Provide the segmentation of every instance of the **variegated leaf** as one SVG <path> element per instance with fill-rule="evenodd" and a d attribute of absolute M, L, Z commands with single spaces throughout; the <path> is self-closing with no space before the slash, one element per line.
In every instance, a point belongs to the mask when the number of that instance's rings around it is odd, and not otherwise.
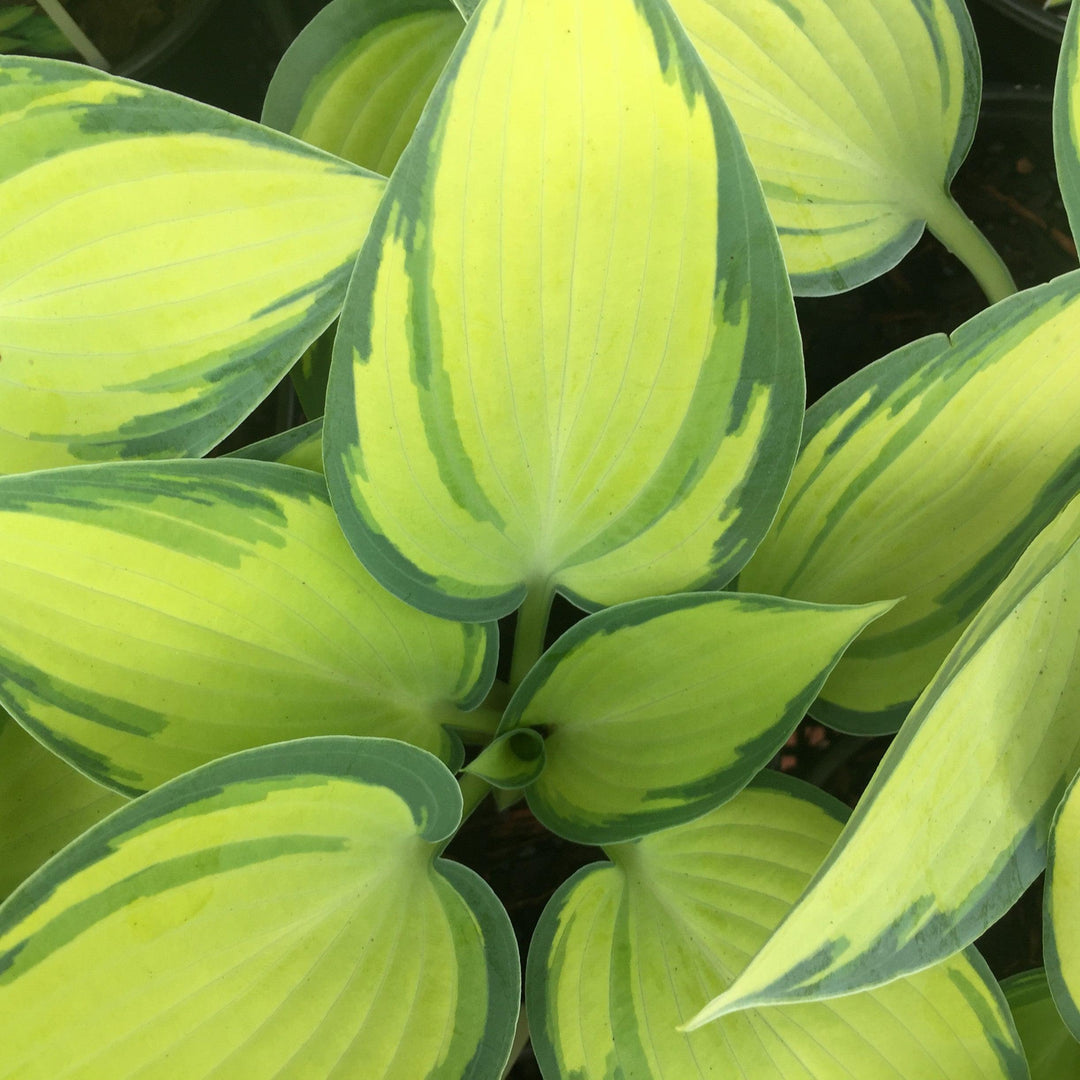
<path fill-rule="evenodd" d="M 1080 13 L 1080 5 L 1074 5 L 1069 13 L 1060 54 L 1054 98 L 1054 146 L 1058 180 L 1074 237 L 1080 236 Z"/>
<path fill-rule="evenodd" d="M 509 1051 L 518 1007 L 518 959 L 510 920 L 488 887 L 465 867 L 435 858 L 440 844 L 458 825 L 462 799 L 453 778 L 433 756 L 395 741 L 338 737 L 305 740 L 240 753 L 187 774 L 115 813 L 49 863 L 0 907 L 0 1075 L 7 1080 L 173 1077 L 185 1080 L 362 1077 L 384 1080 L 488 1080 L 499 1075 Z"/>
<path fill-rule="evenodd" d="M 461 760 L 461 743 L 446 727 L 470 727 L 469 708 L 480 702 L 493 679 L 496 648 L 491 626 L 452 623 L 421 614 L 385 592 L 357 563 L 339 531 L 321 476 L 267 462 L 216 459 L 190 462 L 109 464 L 3 478 L 0 490 L 0 702 L 40 739 L 82 770 L 122 792 L 136 793 L 233 750 L 316 734 L 381 735 L 423 746 L 456 766 Z M 495 723 L 483 716 L 476 721 L 488 732 Z"/>
<path fill-rule="evenodd" d="M 331 153 L 383 175 L 391 174 L 464 25 L 451 0 L 333 0 L 316 15 L 287 50 L 271 81 L 262 112 L 263 123 L 296 136 Z"/>
<path fill-rule="evenodd" d="M 323 469 L 322 456 L 322 434 L 323 422 L 320 418 L 236 450 L 225 456 L 276 462 L 321 473 Z"/>
<path fill-rule="evenodd" d="M 1032 1080 L 1062 1080 L 1067 1077 L 1080 1076 L 1080 1045 L 1065 1026 L 1051 996 L 1045 971 L 1041 968 L 1010 977 L 1002 982 L 1001 987 L 1007 1001 L 1024 1048 Z"/>
<path fill-rule="evenodd" d="M 588 607 L 723 583 L 739 569 L 768 525 L 787 477 L 801 420 L 802 379 L 795 323 L 779 248 L 743 145 L 709 78 L 664 0 L 551 1 L 490 0 L 473 17 L 390 183 L 354 272 L 335 347 L 325 439 L 327 480 L 347 537 L 367 566 L 388 588 L 424 609 L 454 618 L 491 618 L 516 609 L 529 589 L 541 595 L 556 588 Z"/>
<path fill-rule="evenodd" d="M 964 324 L 949 339 L 934 335 L 902 348 L 848 379 L 808 410 L 803 445 L 792 481 L 771 531 L 740 576 L 740 588 L 824 603 L 859 603 L 895 597 L 906 598 L 847 651 L 812 710 L 818 719 L 843 730 L 867 733 L 896 730 L 964 628 L 1034 537 L 1080 489 L 1080 384 L 1073 361 L 1074 343 L 1080 336 L 1080 273 L 1073 273 L 1005 301 Z"/>
<path fill-rule="evenodd" d="M 1044 954 L 1047 978 L 1057 1009 L 1074 1038 L 1080 1041 L 1080 793 L 1080 784 L 1075 777 L 1057 812 L 1051 836 L 1044 899 Z"/>
<path fill-rule="evenodd" d="M 1015 291 L 1007 268 L 949 194 L 949 186 L 971 143 L 979 108 L 981 75 L 974 32 L 961 0 L 671 0 L 675 10 L 733 112 L 766 193 L 797 294 L 825 294 L 852 288 L 888 270 L 912 248 L 926 225 L 971 268 L 992 301 Z"/>
<path fill-rule="evenodd" d="M 546 1080 L 694 1080 L 717 1077 L 751 1080 L 901 1080 L 1027 1080 L 1027 1072 L 1004 1000 L 974 949 L 884 988 L 829 1001 L 746 1012 L 686 1035 L 677 1031 L 703 996 L 727 986 L 794 901 L 838 834 L 846 810 L 811 787 L 774 773 L 765 773 L 732 801 L 693 822 L 607 849 L 613 863 L 588 866 L 559 890 L 545 910 L 530 948 L 525 997 L 535 1050 Z"/>
<path fill-rule="evenodd" d="M 34 871 L 82 832 L 125 803 L 126 799 L 80 774 L 24 731 L 18 723 L 0 715 L 0 900 L 5 897 Z"/>
<path fill-rule="evenodd" d="M 1080 552 L 1080 500 L 1078 496 L 1038 537 L 970 625 L 916 705 L 862 797 L 850 822 L 806 892 L 735 982 L 696 1016 L 695 1026 L 741 1008 L 833 997 L 880 985 L 933 964 L 971 943 L 1012 905 L 1045 866 L 1051 818 L 1069 781 L 1080 767 Z"/>
<path fill-rule="evenodd" d="M 383 187 L 382 179 L 278 133 L 175 95 L 63 62 L 8 56 L 0 61 L 0 443 L 0 472 L 11 473 L 92 460 L 199 455 L 211 448 L 258 403 L 337 313 L 351 266 Z"/>
<path fill-rule="evenodd" d="M 545 736 L 545 767 L 526 793 L 531 810 L 552 832 L 581 843 L 612 843 L 692 820 L 735 795 L 781 748 L 850 641 L 891 606 L 828 607 L 763 596 L 699 593 L 635 601 L 589 616 L 562 636 L 529 672 L 505 711 L 500 731 L 535 729 Z"/>

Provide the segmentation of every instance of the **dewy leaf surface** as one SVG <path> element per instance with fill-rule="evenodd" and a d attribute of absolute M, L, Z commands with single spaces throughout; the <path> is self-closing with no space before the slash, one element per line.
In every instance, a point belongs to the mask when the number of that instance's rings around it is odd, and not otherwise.
<path fill-rule="evenodd" d="M 1080 793 L 1080 785 L 1074 779 L 1057 812 L 1051 837 L 1044 897 L 1044 954 L 1048 981 L 1057 1009 L 1074 1038 L 1080 1040 Z"/>
<path fill-rule="evenodd" d="M 802 449 L 785 499 L 768 535 L 740 576 L 739 588 L 823 603 L 852 604 L 897 597 L 905 598 L 846 652 L 811 711 L 820 719 L 840 729 L 867 733 L 896 730 L 967 624 L 1033 538 L 1080 489 L 1080 381 L 1073 355 L 1080 335 L 1080 273 L 1073 273 L 1004 301 L 961 326 L 950 338 L 931 336 L 896 351 L 850 378 L 808 409 Z"/>
<path fill-rule="evenodd" d="M 748 1006 L 827 998 L 882 984 L 935 963 L 967 945 L 1009 909 L 1045 866 L 1050 819 L 1080 763 L 1080 500 L 1079 496 L 1042 532 L 973 621 L 911 713 L 866 790 L 842 836 L 801 899 L 730 988 L 700 1011 L 695 1025 Z"/>
<path fill-rule="evenodd" d="M 1065 1026 L 1051 996 L 1045 971 L 1038 969 L 1011 976 L 1000 984 L 1006 998 L 1025 1051 L 1032 1080 L 1062 1080 L 1067 1077 L 1080 1076 L 1080 1045 Z"/>
<path fill-rule="evenodd" d="M 19 724 L 0 713 L 0 899 L 4 898 L 34 871 L 80 834 L 128 800 L 83 776 L 23 730 Z"/>
<path fill-rule="evenodd" d="M 347 277 L 382 190 L 382 179 L 282 135 L 184 98 L 63 62 L 4 56 L 0 69 L 0 472 L 18 472 L 88 461 L 135 457 L 197 456 L 209 450 L 251 410 L 333 318 L 342 300 Z"/>
<path fill-rule="evenodd" d="M 0 1076 L 8 1080 L 133 1080 L 140 1078 L 295 1080 L 370 1077 L 382 1080 L 488 1080 L 499 1075 L 508 1054 L 518 1009 L 518 961 L 510 920 L 488 887 L 469 869 L 434 858 L 439 845 L 458 825 L 462 800 L 451 773 L 424 751 L 386 740 L 323 737 L 244 752 L 189 773 L 121 809 L 50 862 L 0 908 Z"/>
<path fill-rule="evenodd" d="M 802 380 L 799 343 L 781 253 L 741 140 L 710 80 L 663 0 L 551 1 L 489 0 L 471 20 L 394 175 L 353 274 L 335 348 L 325 439 L 327 480 L 346 535 L 371 572 L 399 596 L 438 615 L 487 619 L 515 610 L 529 588 L 558 589 L 590 608 L 648 595 L 721 585 L 739 569 L 768 525 L 787 478 L 801 422 Z"/>
<path fill-rule="evenodd" d="M 491 626 L 447 622 L 418 612 L 387 593 L 359 565 L 341 535 L 320 475 L 266 462 L 216 459 L 196 462 L 118 463 L 3 478 L 0 490 L 0 702 L 40 739 L 85 772 L 123 792 L 138 793 L 204 762 L 246 747 L 316 734 L 380 735 L 422 746 L 456 766 L 461 744 L 443 725 L 468 727 L 467 709 L 479 703 L 492 681 L 497 650 Z"/>
<path fill-rule="evenodd" d="M 1004 1001 L 974 949 L 883 988 L 827 1002 L 749 1011 L 686 1034 L 677 1031 L 705 995 L 725 988 L 796 899 L 839 832 L 846 809 L 808 786 L 767 771 L 729 803 L 692 822 L 607 850 L 614 863 L 588 866 L 557 892 L 541 918 L 529 954 L 526 1001 L 536 1053 L 546 1080 L 693 1080 L 720 1077 L 744 1080 L 1027 1080 L 1027 1073 Z"/>
<path fill-rule="evenodd" d="M 270 83 L 262 115 L 262 122 L 382 175 L 390 175 L 417 123 L 423 108 L 464 26 L 462 17 L 450 0 L 333 0 L 316 15 L 287 50 Z"/>
<path fill-rule="evenodd" d="M 581 843 L 611 843 L 685 822 L 715 807 L 739 791 L 784 744 L 843 650 L 869 623 L 889 609 L 888 603 L 859 608 L 828 607 L 754 595 L 697 593 L 630 602 L 590 616 L 563 635 L 528 674 L 508 706 L 500 730 L 537 729 L 545 735 L 545 767 L 526 793 L 531 810 L 550 830 Z"/>
<path fill-rule="evenodd" d="M 1080 16 L 1074 4 L 1069 13 L 1060 54 L 1054 98 L 1054 140 L 1057 177 L 1074 237 L 1080 235 Z"/>
<path fill-rule="evenodd" d="M 980 99 L 981 79 L 977 47 L 967 10 L 959 0 L 675 0 L 674 8 L 732 111 L 764 188 L 797 294 L 826 294 L 852 288 L 888 270 L 914 246 L 926 223 L 963 257 L 984 244 L 947 192 L 971 142 Z M 986 271 L 999 297 L 1013 291 L 1008 273 L 988 249 Z"/>

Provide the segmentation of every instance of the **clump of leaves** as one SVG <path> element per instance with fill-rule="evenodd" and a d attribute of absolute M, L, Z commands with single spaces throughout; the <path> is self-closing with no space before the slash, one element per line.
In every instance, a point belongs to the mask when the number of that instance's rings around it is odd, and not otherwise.
<path fill-rule="evenodd" d="M 980 82 L 970 25 L 958 4 L 725 3 L 720 0 L 490 0 L 462 12 L 434 0 L 335 0 L 296 41 L 270 89 L 265 119 L 293 136 L 72 64 L 8 59 L 0 83 L 0 334 L 0 589 L 0 700 L 12 717 L 0 731 L 0 844 L 10 896 L 0 909 L 0 1076 L 256 1076 L 496 1079 L 528 1032 L 547 1078 L 746 1076 L 1010 1078 L 1030 1075 L 1006 999 L 971 943 L 1051 860 L 1047 985 L 1074 1035 L 1080 962 L 1070 830 L 1077 826 L 1080 611 L 1080 387 L 1068 359 L 1080 322 L 1077 274 L 1013 296 L 1009 274 L 947 193 L 973 131 Z M 802 359 L 791 291 L 834 292 L 884 271 L 927 224 L 969 262 L 995 304 L 949 337 L 928 337 L 879 360 L 804 412 Z M 524 981 L 508 913 L 478 874 L 442 855 L 465 818 L 489 792 L 524 800 L 543 825 L 606 856 L 560 885 L 532 938 Z M 853 816 L 814 787 L 765 768 L 807 712 L 844 731 L 901 731 Z M 317 422 L 226 458 L 203 458 L 304 355 L 294 374 Z M 1075 213 L 1080 204 L 1073 16 L 1056 103 L 1063 189 Z M 556 593 L 590 613 L 545 650 Z M 499 618 L 517 612 L 507 683 L 495 681 Z M 1022 1032 L 1046 1021 L 1027 988 L 1014 1001 Z"/>

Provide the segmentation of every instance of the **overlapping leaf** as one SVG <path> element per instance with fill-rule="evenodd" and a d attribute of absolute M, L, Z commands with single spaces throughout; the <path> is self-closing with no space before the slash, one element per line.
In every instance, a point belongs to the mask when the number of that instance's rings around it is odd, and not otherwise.
<path fill-rule="evenodd" d="M 450 0 L 335 0 L 320 11 L 287 50 L 270 83 L 262 115 L 262 122 L 382 175 L 390 175 L 415 127 L 421 112 L 464 26 L 461 15 Z"/>
<path fill-rule="evenodd" d="M 121 791 L 136 793 L 220 755 L 255 745 L 316 734 L 383 735 L 419 745 L 456 764 L 461 744 L 445 727 L 470 727 L 468 709 L 484 696 L 493 676 L 496 649 L 491 627 L 437 620 L 408 607 L 381 589 L 357 563 L 339 531 L 320 476 L 268 462 L 219 459 L 194 462 L 110 464 L 3 478 L 0 490 L 0 702 L 39 738 L 84 771 Z"/>
<path fill-rule="evenodd" d="M 504 714 L 500 731 L 532 728 L 545 734 L 544 772 L 527 789 L 528 804 L 538 819 L 559 835 L 584 843 L 611 843 L 679 824 L 701 815 L 737 793 L 782 746 L 845 648 L 869 623 L 889 609 L 888 603 L 858 608 L 811 605 L 771 597 L 707 593 L 681 595 L 627 603 L 588 617 L 562 636 L 527 675 Z"/>
<path fill-rule="evenodd" d="M 271 1077 L 367 1076 L 388 1080 L 492 1080 L 505 1064 L 517 1014 L 519 977 L 516 947 L 507 914 L 485 884 L 468 869 L 435 858 L 436 849 L 458 824 L 462 799 L 451 774 L 425 751 L 384 740 L 325 737 L 244 752 L 189 773 L 117 812 L 49 863 L 0 908 L 0 1076 L 8 1080 L 55 1080 L 60 1076 Z"/>
<path fill-rule="evenodd" d="M 275 462 L 322 473 L 323 468 L 322 459 L 322 434 L 323 422 L 320 418 L 267 438 L 232 452 L 226 456 Z"/>
<path fill-rule="evenodd" d="M 871 782 L 835 848 L 803 896 L 732 986 L 700 1012 L 695 1024 L 750 1006 L 825 998 L 883 984 L 907 972 L 918 971 L 966 946 L 1006 911 L 1044 867 L 1052 815 L 1080 763 L 1080 625 L 1080 501 L 1079 497 L 1039 536 L 977 616 L 916 705 Z"/>
<path fill-rule="evenodd" d="M 1007 978 L 1001 985 L 1024 1048 L 1032 1080 L 1055 1080 L 1080 1075 L 1080 1045 L 1064 1025 L 1052 998 L 1044 969 L 1037 969 Z"/>
<path fill-rule="evenodd" d="M 1057 177 L 1074 236 L 1080 236 L 1080 73 L 1080 7 L 1074 4 L 1069 13 L 1060 54 L 1054 99 L 1054 140 Z"/>
<path fill-rule="evenodd" d="M 1045 893 L 1044 952 L 1048 982 L 1058 1011 L 1075 1039 L 1080 1040 L 1080 793 L 1080 786 L 1074 779 L 1056 814 L 1051 840 Z"/>
<path fill-rule="evenodd" d="M 81 833 L 126 802 L 123 797 L 84 777 L 29 735 L 13 720 L 3 717 L 0 721 L 0 900 L 5 897 L 34 871 Z"/>
<path fill-rule="evenodd" d="M 170 93 L 107 76 L 80 65 L 10 56 L 0 64 L 0 472 L 9 473 L 85 461 L 203 454 L 251 410 L 333 318 L 342 300 L 347 276 L 382 189 L 382 179 L 284 136 Z"/>
<path fill-rule="evenodd" d="M 706 72 L 663 0 L 552 1 L 491 0 L 470 22 L 393 177 L 354 272 L 335 348 L 325 452 L 328 483 L 347 536 L 368 567 L 389 589 L 431 612 L 465 618 L 491 618 L 517 608 L 527 590 L 559 589 L 588 606 L 720 584 L 735 574 L 765 530 L 787 477 L 801 419 L 802 380 L 796 331 L 779 247 L 742 143 Z"/>
<path fill-rule="evenodd" d="M 1004 1000 L 975 950 L 884 988 L 831 1001 L 742 1013 L 687 1035 L 676 1030 L 694 1011 L 702 996 L 726 987 L 798 896 L 838 833 L 845 809 L 810 787 L 769 772 L 733 800 L 694 822 L 607 849 L 614 863 L 589 866 L 559 890 L 545 911 L 531 945 L 526 984 L 527 1006 L 537 1056 L 547 1080 L 672 1080 L 727 1076 L 761 1080 L 812 1077 L 816 1080 L 880 1080 L 884 1077 L 934 1077 L 940 1080 L 1026 1080 L 1027 1074 Z"/>
<path fill-rule="evenodd" d="M 1008 271 L 948 194 L 949 186 L 971 143 L 979 106 L 981 78 L 977 48 L 968 13 L 961 0 L 774 0 L 750 4 L 742 0 L 672 0 L 674 8 L 732 110 L 767 196 L 797 293 L 828 294 L 858 285 L 894 266 L 917 242 L 925 223 L 969 265 L 993 300 L 1014 290 Z"/>
<path fill-rule="evenodd" d="M 841 729 L 863 732 L 895 730 L 967 624 L 1030 541 L 1080 489 L 1080 385 L 1073 360 L 1075 342 L 1080 336 L 1080 274 L 1070 274 L 999 304 L 963 325 L 949 340 L 937 335 L 911 344 L 854 375 L 808 410 L 803 449 L 774 527 L 740 577 L 740 588 L 826 603 L 858 603 L 895 597 L 906 597 L 847 651 L 812 710 L 818 718 Z"/>

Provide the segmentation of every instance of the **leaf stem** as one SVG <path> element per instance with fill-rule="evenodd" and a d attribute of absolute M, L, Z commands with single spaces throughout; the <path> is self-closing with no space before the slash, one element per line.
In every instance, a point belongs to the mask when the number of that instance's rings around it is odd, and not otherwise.
<path fill-rule="evenodd" d="M 927 214 L 927 226 L 952 254 L 967 266 L 991 303 L 995 303 L 1015 293 L 1017 289 L 1011 274 L 1000 256 L 983 234 L 948 193 L 944 192 Z"/>
<path fill-rule="evenodd" d="M 541 585 L 529 587 L 524 601 L 517 613 L 514 635 L 514 642 L 509 683 L 511 690 L 515 690 L 542 654 L 553 595 L 553 590 L 547 581 Z"/>
<path fill-rule="evenodd" d="M 89 65 L 107 71 L 111 69 L 111 64 L 81 29 L 59 0 L 38 0 L 39 6 L 64 35 L 73 47 Z"/>

